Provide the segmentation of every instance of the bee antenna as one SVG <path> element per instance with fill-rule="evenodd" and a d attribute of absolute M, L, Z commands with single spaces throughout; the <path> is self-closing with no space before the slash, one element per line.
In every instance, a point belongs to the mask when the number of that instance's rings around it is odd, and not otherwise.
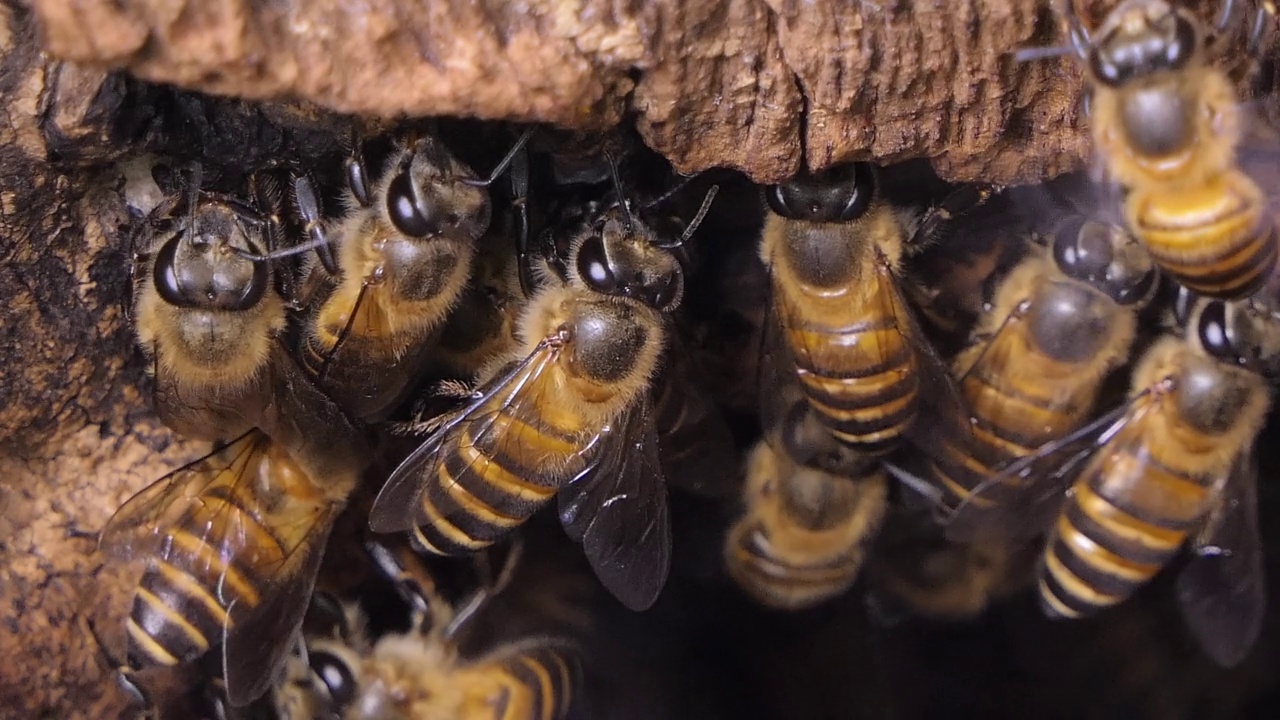
<path fill-rule="evenodd" d="M 527 143 L 535 129 L 531 126 L 524 130 L 519 139 L 491 172 L 487 179 L 482 180 L 465 178 L 460 181 L 464 184 L 477 187 L 487 187 L 495 182 L 508 168 L 516 156 Z"/>
<path fill-rule="evenodd" d="M 264 262 L 301 254 L 317 248 L 329 245 L 331 240 L 325 236 L 292 246 L 275 250 L 264 254 L 255 253 L 242 248 L 230 247 L 228 248 L 239 257 L 255 262 Z"/>
<path fill-rule="evenodd" d="M 704 220 L 719 190 L 719 185 L 713 185 L 708 191 L 698 212 L 675 243 L 667 244 L 659 244 L 658 247 L 666 249 L 672 249 L 681 247 L 684 243 L 692 237 Z"/>
<path fill-rule="evenodd" d="M 194 219 L 197 203 L 198 205 L 203 179 L 203 166 L 197 161 L 193 161 L 188 164 L 189 172 L 187 194 L 187 208 L 188 222 L 186 232 L 194 233 Z"/>
<path fill-rule="evenodd" d="M 1044 59 L 1062 56 L 1078 51 L 1074 45 L 1059 45 L 1057 46 L 1046 46 L 1021 48 L 1013 52 L 1014 60 L 1018 63 L 1038 61 Z"/>
<path fill-rule="evenodd" d="M 604 155 L 609 165 L 612 182 L 627 220 L 627 231 L 630 232 L 634 226 L 634 219 L 629 202 L 625 196 L 619 174 L 617 161 L 612 152 L 605 150 Z"/>
<path fill-rule="evenodd" d="M 684 179 L 673 187 L 655 199 L 641 206 L 641 211 L 648 210 L 659 205 L 687 187 L 691 183 L 702 175 L 702 173 L 697 173 Z"/>

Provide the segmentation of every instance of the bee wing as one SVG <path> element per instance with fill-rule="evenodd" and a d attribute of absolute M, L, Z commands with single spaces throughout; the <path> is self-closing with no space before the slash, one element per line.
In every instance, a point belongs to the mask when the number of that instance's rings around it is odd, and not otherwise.
<path fill-rule="evenodd" d="M 1145 391 L 1066 437 L 1043 446 L 1033 454 L 1004 465 L 971 492 L 969 497 L 945 521 L 947 538 L 954 542 L 997 541 L 1028 541 L 1045 531 L 1057 517 L 1065 493 L 1089 461 L 1099 453 L 1115 451 L 1142 441 L 1136 436 L 1113 440 L 1120 431 L 1155 408 L 1150 391 Z M 1016 484 L 1021 486 L 1009 501 L 986 507 L 980 500 L 991 488 L 1004 484 Z M 1134 447 L 1133 454 L 1141 458 L 1149 455 L 1144 448 Z"/>
<path fill-rule="evenodd" d="M 341 505 L 329 503 L 318 508 L 309 520 L 310 526 L 301 540 L 278 568 L 262 577 L 269 579 L 264 590 L 265 601 L 251 612 L 238 612 L 234 601 L 228 611 L 229 620 L 224 629 L 222 647 L 223 675 L 226 681 L 228 698 L 233 706 L 241 707 L 250 703 L 265 693 L 273 683 L 286 656 L 293 647 L 310 602 L 328 538 Z"/>
<path fill-rule="evenodd" d="M 655 425 L 658 432 L 663 477 L 670 483 L 697 496 L 712 498 L 724 497 L 734 492 L 737 486 L 737 461 L 732 433 L 712 400 L 693 380 L 693 374 L 697 370 L 678 336 L 673 336 L 667 370 L 655 383 L 654 396 Z"/>
<path fill-rule="evenodd" d="M 1250 452 L 1237 459 L 1224 486 L 1220 502 L 1207 519 L 1192 548 L 1192 557 L 1176 581 L 1179 604 L 1189 628 L 1206 652 L 1222 667 L 1231 667 L 1243 660 L 1259 635 L 1266 604 L 1262 543 L 1258 523 L 1257 490 L 1257 462 L 1254 453 Z"/>
<path fill-rule="evenodd" d="M 952 375 L 948 364 L 933 347 L 902 292 L 899 281 L 886 266 L 877 265 L 879 282 L 884 286 L 890 307 L 886 308 L 886 314 L 893 317 L 913 352 L 917 363 L 915 368 L 920 384 L 918 392 L 921 404 L 917 418 L 905 431 L 905 438 L 914 445 L 927 448 L 933 446 L 941 431 L 965 435 L 968 431 L 969 408 Z"/>
<path fill-rule="evenodd" d="M 226 445 L 215 449 L 206 455 L 165 475 L 141 490 L 124 503 L 109 519 L 99 535 L 99 549 L 111 556 L 126 562 L 158 553 L 167 531 L 178 519 L 195 507 L 205 505 L 207 500 L 201 496 L 210 485 L 220 484 L 235 487 L 244 480 L 252 460 L 260 455 L 270 440 L 258 431 L 249 431 Z"/>
<path fill-rule="evenodd" d="M 446 441 L 458 433 L 465 433 L 477 445 L 484 444 L 486 436 L 497 427 L 506 427 L 495 423 L 501 415 L 513 412 L 524 403 L 541 403 L 540 397 L 531 397 L 530 388 L 538 385 L 532 381 L 557 360 L 561 345 L 548 339 L 540 343 L 526 358 L 500 373 L 478 390 L 474 399 L 447 419 L 393 471 L 375 500 L 370 513 L 369 526 L 374 532 L 385 533 L 408 531 L 415 525 L 415 516 L 426 481 L 436 473 L 438 463 L 443 460 L 442 450 Z"/>
<path fill-rule="evenodd" d="M 766 285 L 764 308 L 760 330 L 760 345 L 757 368 L 757 393 L 761 426 L 767 434 L 782 422 L 792 404 L 804 396 L 795 372 L 795 361 L 783 335 L 783 329 L 775 305 L 776 291 L 772 278 Z"/>
<path fill-rule="evenodd" d="M 567 534 L 583 544 L 587 557 L 600 581 L 630 610 L 645 610 L 655 602 L 666 581 L 669 569 L 672 543 L 668 503 L 658 450 L 658 441 L 647 396 L 643 397 L 599 438 L 597 465 L 570 483 L 559 492 L 559 513 Z"/>

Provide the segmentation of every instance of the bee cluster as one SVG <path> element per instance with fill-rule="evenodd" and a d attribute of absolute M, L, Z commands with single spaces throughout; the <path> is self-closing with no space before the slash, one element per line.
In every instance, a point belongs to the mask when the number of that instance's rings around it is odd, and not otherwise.
<path fill-rule="evenodd" d="M 209 713 L 291 717 L 520 719 L 612 716 L 578 698 L 594 667 L 583 654 L 602 606 L 648 611 L 670 584 L 692 589 L 729 583 L 762 607 L 798 612 L 859 591 L 874 622 L 970 618 L 1034 585 L 1045 615 L 1076 619 L 1122 603 L 1188 548 L 1176 594 L 1191 633 L 1218 664 L 1236 665 L 1257 639 L 1265 608 L 1254 452 L 1280 362 L 1276 231 L 1263 192 L 1238 161 L 1245 115 L 1207 39 L 1226 35 L 1246 12 L 1233 6 L 1213 31 L 1161 0 L 1128 0 L 1092 34 L 1069 16 L 1070 40 L 1091 79 L 1090 120 L 1106 181 L 1072 176 L 1036 188 L 947 187 L 903 166 L 844 165 L 762 189 L 727 171 L 680 178 L 625 131 L 593 137 L 537 128 L 502 130 L 502 142 L 461 150 L 423 122 L 351 133 L 340 168 L 283 160 L 231 179 L 204 165 L 158 164 L 150 172 L 166 197 L 137 223 L 132 323 L 150 366 L 155 413 L 180 435 L 223 443 L 209 455 L 162 478 L 120 507 L 99 536 L 102 551 L 141 568 L 120 651 L 105 650 L 144 704 L 147 672 L 203 662 Z M 1246 32 L 1255 47 L 1273 17 L 1269 3 L 1257 3 Z"/>

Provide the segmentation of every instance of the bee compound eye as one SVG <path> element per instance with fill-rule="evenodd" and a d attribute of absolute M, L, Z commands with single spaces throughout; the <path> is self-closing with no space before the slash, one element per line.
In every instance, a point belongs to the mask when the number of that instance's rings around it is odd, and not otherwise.
<path fill-rule="evenodd" d="M 673 271 L 658 278 L 653 285 L 654 288 L 651 299 L 652 306 L 659 310 L 669 310 L 681 295 L 683 283 L 682 271 L 677 267 Z"/>
<path fill-rule="evenodd" d="M 404 235 L 414 238 L 426 238 L 438 233 L 440 229 L 432 207 L 421 207 L 418 196 L 413 192 L 413 184 L 408 169 L 397 174 L 388 185 L 386 201 L 388 215 L 393 226 Z M 425 197 L 422 202 L 427 202 Z"/>
<path fill-rule="evenodd" d="M 353 671 L 345 661 L 333 653 L 321 650 L 309 653 L 310 666 L 315 675 L 324 686 L 335 708 L 345 708 L 355 700 L 357 682 Z"/>
<path fill-rule="evenodd" d="M 1064 274 L 1071 278 L 1092 284 L 1096 284 L 1105 278 L 1107 269 L 1111 264 L 1113 257 L 1108 228 L 1104 225 L 1080 219 L 1074 219 L 1059 230 L 1055 237 L 1053 249 L 1055 262 Z"/>
<path fill-rule="evenodd" d="M 789 203 L 789 194 L 786 185 L 771 185 L 766 187 L 765 192 L 766 201 L 770 209 L 779 216 L 790 218 L 797 215 L 798 211 L 792 209 Z"/>
<path fill-rule="evenodd" d="M 1219 300 L 1212 300 L 1205 305 L 1200 314 L 1197 330 L 1197 337 L 1202 347 L 1208 355 L 1221 360 L 1234 361 L 1237 357 L 1237 352 L 1230 338 L 1227 326 L 1226 309 L 1225 303 Z"/>
<path fill-rule="evenodd" d="M 152 280 L 157 292 L 164 301 L 176 307 L 210 309 L 238 312 L 250 309 L 259 303 L 264 296 L 270 283 L 269 269 L 266 263 L 253 261 L 231 252 L 227 246 L 204 241 L 183 246 L 184 234 L 180 233 L 164 243 L 156 255 L 152 271 Z"/>
<path fill-rule="evenodd" d="M 604 294 L 612 294 L 618 291 L 619 284 L 614 269 L 610 266 L 605 251 L 603 239 L 599 234 L 593 234 L 580 245 L 577 255 L 576 268 L 579 276 L 582 280 L 591 290 Z"/>
<path fill-rule="evenodd" d="M 856 163 L 851 166 L 852 177 L 850 182 L 840 184 L 843 191 L 843 204 L 838 214 L 838 219 L 847 222 L 857 219 L 866 213 L 869 208 L 876 189 L 876 176 L 874 166 L 867 163 Z"/>

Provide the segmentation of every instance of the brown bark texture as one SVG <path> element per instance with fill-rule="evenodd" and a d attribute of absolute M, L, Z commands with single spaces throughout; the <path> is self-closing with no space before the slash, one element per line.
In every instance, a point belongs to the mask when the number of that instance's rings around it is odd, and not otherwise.
<path fill-rule="evenodd" d="M 1009 183 L 1043 179 L 1080 166 L 1088 150 L 1079 118 L 1080 72 L 1074 57 L 1017 64 L 1009 53 L 1023 46 L 1060 44 L 1062 34 L 1050 0 L 962 0 L 930 3 L 895 0 L 660 0 L 431 0 L 427 2 L 319 0 L 258 3 L 239 0 L 31 0 L 46 49 L 56 57 L 108 68 L 125 68 L 139 77 L 214 93 L 260 99 L 300 98 L 337 111 L 382 116 L 451 116 L 549 123 L 576 129 L 609 124 L 631 113 L 647 142 L 684 173 L 718 166 L 739 169 L 758 182 L 775 182 L 794 174 L 804 160 L 813 170 L 851 159 L 889 162 L 926 156 L 947 180 Z M 1077 2 L 1094 18 L 1115 1 Z M 1195 3 L 1211 14 L 1218 2 Z"/>

